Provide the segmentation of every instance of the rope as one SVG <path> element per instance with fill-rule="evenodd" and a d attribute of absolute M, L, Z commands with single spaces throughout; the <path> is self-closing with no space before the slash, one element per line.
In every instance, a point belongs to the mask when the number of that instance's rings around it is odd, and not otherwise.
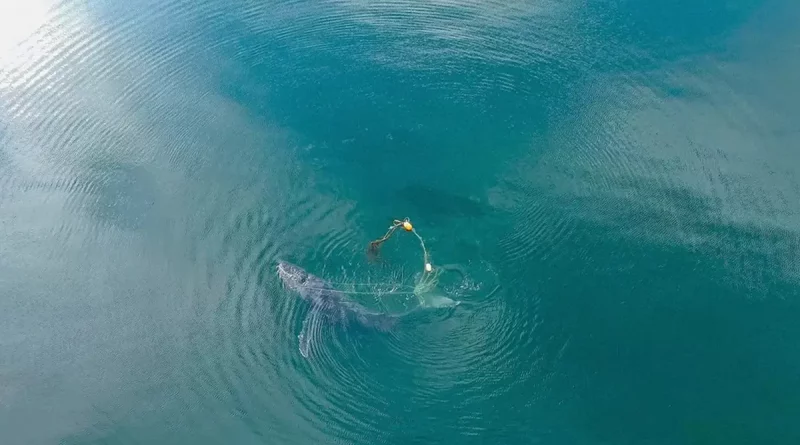
<path fill-rule="evenodd" d="M 398 228 L 402 227 L 406 231 L 411 232 L 418 238 L 423 252 L 423 277 L 427 274 L 431 273 L 433 270 L 429 255 L 423 239 L 415 229 L 408 218 L 401 220 L 403 221 L 395 219 L 384 236 L 380 238 L 370 242 L 368 249 L 369 254 L 378 254 L 380 246 L 390 238 Z"/>
<path fill-rule="evenodd" d="M 306 290 L 326 291 L 326 292 L 347 294 L 360 295 L 390 294 L 395 295 L 414 295 L 414 292 L 410 291 L 402 291 L 394 290 L 378 292 L 373 291 L 369 292 L 361 292 L 357 291 L 341 290 L 329 288 L 317 287 L 305 287 L 305 286 L 301 289 Z"/>

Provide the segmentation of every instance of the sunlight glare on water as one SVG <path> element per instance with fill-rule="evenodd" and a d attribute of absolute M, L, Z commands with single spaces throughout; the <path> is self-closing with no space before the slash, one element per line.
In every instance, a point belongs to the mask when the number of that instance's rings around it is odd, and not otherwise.
<path fill-rule="evenodd" d="M 4 55 L 10 50 L 33 34 L 33 32 L 47 22 L 48 3 L 43 0 L 33 0 L 28 2 L 21 2 L 5 1 L 0 4 L 0 45 L 0 49 Z"/>
<path fill-rule="evenodd" d="M 34 0 L 22 2 L 18 2 L 11 0 L 5 0 L 0 3 L 0 69 L 4 70 L 12 67 L 19 58 L 30 57 L 31 46 L 24 44 L 34 36 L 37 30 L 47 23 L 49 3 L 45 0 Z"/>

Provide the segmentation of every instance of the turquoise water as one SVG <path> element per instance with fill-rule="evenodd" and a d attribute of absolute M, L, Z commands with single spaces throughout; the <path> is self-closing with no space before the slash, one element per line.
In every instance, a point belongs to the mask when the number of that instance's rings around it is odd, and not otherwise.
<path fill-rule="evenodd" d="M 789 0 L 488 2 L 464 1 L 73 1 L 2 2 L 0 14 L 0 443 L 7 444 L 604 444 L 800 444 L 800 159 L 800 126 L 800 6 Z M 324 324 L 308 360 L 300 356 L 297 338 L 309 306 L 277 281 L 276 260 L 287 259 L 348 290 L 364 306 L 405 314 L 391 333 Z M 430 249 L 434 265 L 461 269 L 443 274 L 439 291 L 462 304 L 453 308 L 419 308 L 413 295 L 364 292 L 394 284 L 407 291 L 421 269 L 418 243 L 404 232 L 389 240 L 377 263 L 366 257 L 366 244 L 403 216 L 410 218 Z"/>

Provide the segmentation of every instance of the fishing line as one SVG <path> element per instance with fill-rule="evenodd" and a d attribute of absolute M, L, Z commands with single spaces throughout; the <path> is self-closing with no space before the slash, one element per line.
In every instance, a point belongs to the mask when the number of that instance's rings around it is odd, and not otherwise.
<path fill-rule="evenodd" d="M 387 231 L 382 237 L 370 242 L 368 248 L 368 253 L 372 255 L 377 255 L 382 244 L 392 237 L 396 230 L 401 227 L 407 232 L 413 233 L 419 241 L 422 252 L 423 273 L 419 281 L 414 287 L 413 294 L 417 296 L 421 303 L 424 303 L 423 294 L 428 293 L 436 287 L 438 280 L 439 270 L 434 270 L 430 260 L 430 256 L 425 244 L 424 240 L 421 236 L 415 229 L 407 216 L 402 220 L 395 219 Z"/>
<path fill-rule="evenodd" d="M 373 295 L 377 293 L 380 294 L 405 295 L 412 295 L 416 293 L 412 291 L 398 291 L 374 292 L 376 291 L 368 292 L 350 291 L 327 288 L 309 287 L 303 286 L 303 290 L 313 290 L 339 293 L 350 294 Z"/>
<path fill-rule="evenodd" d="M 394 233 L 400 228 L 407 232 L 413 233 L 418 240 L 422 251 L 422 259 L 423 269 L 421 278 L 416 285 L 412 285 L 396 283 L 353 283 L 341 282 L 328 284 L 344 287 L 373 286 L 372 291 L 352 291 L 328 288 L 305 288 L 309 290 L 335 292 L 344 294 L 361 295 L 377 295 L 381 296 L 392 295 L 414 295 L 424 304 L 423 295 L 433 290 L 438 283 L 438 277 L 442 270 L 447 270 L 447 267 L 434 269 L 424 239 L 415 229 L 407 216 L 402 220 L 395 219 L 387 231 L 382 237 L 370 242 L 368 246 L 368 254 L 378 256 L 381 245 L 391 238 Z M 392 290 L 382 291 L 376 288 L 382 286 L 388 287 Z M 401 289 L 413 289 L 411 290 L 399 290 Z"/>
<path fill-rule="evenodd" d="M 401 221 L 395 219 L 384 236 L 369 243 L 368 252 L 371 254 L 378 254 L 380 246 L 389 239 L 398 228 L 402 227 L 405 231 L 413 233 L 419 239 L 423 255 L 423 273 L 432 273 L 433 269 L 426 246 L 423 239 L 415 229 L 408 218 L 406 218 Z"/>
<path fill-rule="evenodd" d="M 399 284 L 386 282 L 384 283 L 361 283 L 339 282 L 327 282 L 332 285 L 351 286 L 389 286 L 397 288 L 398 287 L 413 288 L 414 286 L 406 284 Z"/>

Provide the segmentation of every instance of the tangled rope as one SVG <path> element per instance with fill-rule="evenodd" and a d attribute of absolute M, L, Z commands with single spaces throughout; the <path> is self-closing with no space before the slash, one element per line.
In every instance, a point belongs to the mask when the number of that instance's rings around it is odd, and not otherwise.
<path fill-rule="evenodd" d="M 382 244 L 388 240 L 399 228 L 403 228 L 405 231 L 413 233 L 419 241 L 423 255 L 423 273 L 413 287 L 413 293 L 419 301 L 421 307 L 443 307 L 443 305 L 450 305 L 455 306 L 461 303 L 443 295 L 438 289 L 438 284 L 440 275 L 447 267 L 438 267 L 434 269 L 431 263 L 429 254 L 423 239 L 415 229 L 408 218 L 401 220 L 395 219 L 383 237 L 377 239 L 369 243 L 368 253 L 372 255 L 377 255 Z"/>
<path fill-rule="evenodd" d="M 432 273 L 433 269 L 423 238 L 417 233 L 410 221 L 408 217 L 402 220 L 403 221 L 395 219 L 384 236 L 369 243 L 368 250 L 370 254 L 377 254 L 381 245 L 388 240 L 397 229 L 401 227 L 406 231 L 414 234 L 419 240 L 423 253 L 423 275 Z"/>

